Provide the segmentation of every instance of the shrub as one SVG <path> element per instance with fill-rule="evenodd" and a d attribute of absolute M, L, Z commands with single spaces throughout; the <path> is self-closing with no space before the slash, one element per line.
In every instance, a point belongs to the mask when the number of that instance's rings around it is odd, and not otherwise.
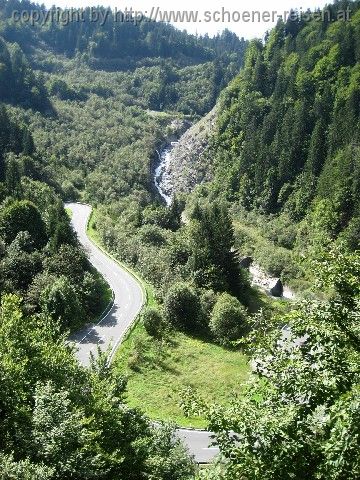
<path fill-rule="evenodd" d="M 201 309 L 200 301 L 194 289 L 186 283 L 179 282 L 170 287 L 164 301 L 164 309 L 165 317 L 174 327 L 187 330 L 192 330 L 196 329 L 199 316 Z"/>
<path fill-rule="evenodd" d="M 61 245 L 57 253 L 46 259 L 45 264 L 46 269 L 57 276 L 65 276 L 72 280 L 75 285 L 79 284 L 83 281 L 84 273 L 90 266 L 85 253 L 81 248 L 64 244 L 66 245 Z"/>
<path fill-rule="evenodd" d="M 58 278 L 54 275 L 53 275 L 46 271 L 42 271 L 35 276 L 32 281 L 29 287 L 25 297 L 25 307 L 27 312 L 33 313 L 40 310 L 40 303 L 43 292 L 47 289 L 49 285 L 53 285 Z"/>
<path fill-rule="evenodd" d="M 210 318 L 210 329 L 215 338 L 219 343 L 224 344 L 238 339 L 243 335 L 246 326 L 247 314 L 245 309 L 241 303 L 234 297 L 227 293 L 220 294 L 220 296 L 215 305 Z"/>
<path fill-rule="evenodd" d="M 130 355 L 128 359 L 128 366 L 131 370 L 136 371 L 141 371 L 141 366 L 145 365 L 148 359 L 151 346 L 151 344 L 145 334 L 142 334 L 134 338 Z"/>
<path fill-rule="evenodd" d="M 139 231 L 139 237 L 142 243 L 149 245 L 152 245 L 159 246 L 163 245 L 166 241 L 163 230 L 159 227 L 155 225 L 144 225 Z"/>
<path fill-rule="evenodd" d="M 78 200 L 80 196 L 79 192 L 70 180 L 66 180 L 62 183 L 61 187 L 63 194 L 64 198 L 69 201 L 74 201 Z"/>
<path fill-rule="evenodd" d="M 259 251 L 258 259 L 261 264 L 269 274 L 277 277 L 281 276 L 283 271 L 290 262 L 291 264 L 291 255 L 289 251 L 280 247 L 275 249 L 265 246 L 260 253 Z"/>
<path fill-rule="evenodd" d="M 148 307 L 144 310 L 143 317 L 143 323 L 146 331 L 150 336 L 160 338 L 162 337 L 166 328 L 165 322 L 161 313 L 157 308 Z"/>
<path fill-rule="evenodd" d="M 26 291 L 32 280 L 42 269 L 42 261 L 41 254 L 37 251 L 31 253 L 27 253 L 23 251 L 14 249 L 9 249 L 8 254 L 1 263 L 1 272 L 5 285 L 5 289 L 11 291 Z"/>
<path fill-rule="evenodd" d="M 211 314 L 211 313 L 216 303 L 218 296 L 213 290 L 204 290 L 201 295 L 200 302 L 201 300 L 201 310 L 203 322 L 208 326 Z"/>
<path fill-rule="evenodd" d="M 46 228 L 39 211 L 33 203 L 26 200 L 14 201 L 1 212 L 0 221 L 0 234 L 7 244 L 9 244 L 14 241 L 19 232 L 28 231 L 34 243 L 35 248 L 42 248 L 47 242 Z"/>
<path fill-rule="evenodd" d="M 54 320 L 58 320 L 62 329 L 74 328 L 80 326 L 81 322 L 83 321 L 84 313 L 78 297 L 77 291 L 68 278 L 61 276 L 60 278 L 56 279 L 54 283 L 48 286 L 42 293 L 40 299 L 41 306 L 43 311 L 51 316 Z"/>
<path fill-rule="evenodd" d="M 360 249 L 360 217 L 356 217 L 351 220 L 346 228 L 339 236 L 339 242 L 343 241 L 349 249 L 354 251 Z"/>
<path fill-rule="evenodd" d="M 94 274 L 89 272 L 85 272 L 84 277 L 82 282 L 79 286 L 79 291 L 81 302 L 87 314 L 92 315 L 97 314 L 99 309 L 99 305 L 101 302 L 102 292 L 107 289 L 107 285 L 103 278 Z"/>

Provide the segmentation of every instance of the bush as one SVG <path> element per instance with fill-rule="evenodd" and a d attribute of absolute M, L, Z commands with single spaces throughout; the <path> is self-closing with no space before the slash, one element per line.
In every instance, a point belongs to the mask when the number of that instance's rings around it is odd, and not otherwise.
<path fill-rule="evenodd" d="M 99 307 L 102 302 L 103 292 L 107 287 L 106 283 L 101 276 L 96 276 L 92 273 L 88 272 L 85 272 L 83 280 L 81 284 L 79 290 L 81 302 L 87 314 L 92 315 L 103 312 L 99 312 Z"/>
<path fill-rule="evenodd" d="M 76 188 L 71 181 L 67 180 L 66 180 L 62 183 L 61 190 L 62 188 L 64 198 L 68 201 L 75 201 L 79 200 L 80 195 L 78 190 Z"/>
<path fill-rule="evenodd" d="M 28 231 L 34 243 L 35 248 L 42 248 L 47 242 L 46 228 L 39 211 L 33 203 L 26 200 L 14 201 L 1 212 L 0 221 L 0 234 L 7 244 L 9 244 L 14 241 L 19 232 Z"/>
<path fill-rule="evenodd" d="M 77 291 L 68 278 L 63 276 L 57 279 L 42 292 L 40 299 L 41 306 L 43 311 L 51 316 L 53 319 L 58 321 L 62 329 L 75 328 L 81 325 L 84 318 L 84 313 L 78 297 Z"/>
<path fill-rule="evenodd" d="M 19 232 L 14 240 L 10 245 L 8 249 L 8 253 L 22 252 L 31 253 L 34 251 L 34 246 L 32 238 L 29 233 L 28 231 L 21 231 L 23 232 Z"/>
<path fill-rule="evenodd" d="M 84 271 L 88 270 L 89 264 L 85 253 L 81 248 L 64 244 L 66 245 L 61 245 L 57 253 L 46 259 L 45 264 L 45 268 L 51 273 L 57 276 L 65 276 L 72 280 L 75 285 L 82 283 L 84 276 Z"/>
<path fill-rule="evenodd" d="M 226 293 L 220 294 L 220 296 L 213 309 L 210 320 L 210 329 L 216 340 L 221 344 L 225 344 L 238 339 L 242 336 L 245 330 L 247 318 L 247 312 L 241 303 L 234 297 Z"/>
<path fill-rule="evenodd" d="M 29 286 L 28 290 L 25 297 L 25 308 L 28 313 L 33 313 L 40 310 L 41 297 L 43 293 L 49 286 L 54 284 L 57 279 L 57 276 L 53 275 L 46 271 L 42 271 L 33 278 L 32 282 Z"/>
<path fill-rule="evenodd" d="M 276 277 L 281 277 L 284 269 L 292 262 L 291 255 L 287 250 L 280 247 L 275 249 L 271 249 L 270 247 L 264 247 L 261 252 L 259 252 L 258 258 L 259 262 L 268 273 Z"/>
<path fill-rule="evenodd" d="M 351 220 L 346 228 L 339 236 L 339 242 L 344 242 L 347 247 L 351 250 L 355 251 L 360 249 L 360 217 L 356 217 Z"/>
<path fill-rule="evenodd" d="M 218 295 L 212 290 L 204 290 L 201 295 L 200 302 L 201 300 L 201 310 L 203 321 L 208 326 L 211 314 L 211 313 L 217 301 Z"/>
<path fill-rule="evenodd" d="M 8 254 L 1 263 L 1 275 L 3 278 L 5 285 L 5 289 L 9 291 L 18 291 L 25 292 L 32 280 L 42 269 L 42 261 L 41 254 L 36 251 L 32 253 L 27 253 L 21 250 L 9 249 Z"/>
<path fill-rule="evenodd" d="M 133 341 L 132 348 L 130 355 L 128 359 L 128 366 L 131 370 L 136 371 L 140 371 L 142 366 L 146 365 L 146 364 L 149 359 L 149 353 L 151 350 L 151 340 L 144 334 L 135 337 Z"/>
<path fill-rule="evenodd" d="M 192 330 L 196 329 L 201 309 L 200 301 L 194 289 L 190 286 L 188 284 L 179 282 L 171 286 L 165 298 L 164 307 L 165 318 L 176 328 L 188 330 Z"/>
<path fill-rule="evenodd" d="M 146 244 L 147 245 L 151 245 L 160 246 L 166 243 L 166 239 L 165 239 L 163 230 L 159 227 L 155 225 L 145 225 L 139 229 L 139 237 L 142 243 Z"/>
<path fill-rule="evenodd" d="M 158 338 L 162 337 L 166 328 L 166 324 L 160 311 L 155 308 L 148 307 L 144 310 L 143 317 L 143 323 L 146 331 L 150 336 Z"/>

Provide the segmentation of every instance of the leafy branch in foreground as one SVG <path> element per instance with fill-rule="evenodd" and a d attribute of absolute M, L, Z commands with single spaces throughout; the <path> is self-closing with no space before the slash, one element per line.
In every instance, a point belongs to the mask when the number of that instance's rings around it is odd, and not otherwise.
<path fill-rule="evenodd" d="M 192 478 L 194 473 L 194 463 L 169 426 L 156 427 L 137 410 L 129 408 L 124 401 L 126 380 L 108 364 L 106 352 L 93 360 L 91 367 L 87 369 L 79 365 L 71 347 L 60 332 L 57 322 L 45 314 L 26 316 L 22 309 L 21 301 L 16 295 L 3 295 L 0 311 L 0 376 L 2 380 L 0 395 L 0 466 L 1 478 L 52 480 L 61 478 L 98 479 L 124 478 L 129 479 L 183 480 Z"/>
<path fill-rule="evenodd" d="M 303 479 L 305 471 L 308 478 L 345 480 L 360 477 L 360 398 L 359 394 L 360 364 L 360 352 L 353 340 L 358 335 L 360 308 L 359 282 L 360 274 L 359 253 L 345 255 L 332 252 L 330 261 L 325 257 L 321 276 L 333 289 L 334 295 L 327 303 L 315 302 L 303 302 L 297 309 L 283 318 L 283 327 L 274 328 L 255 348 L 251 362 L 253 373 L 244 396 L 234 399 L 229 409 L 206 405 L 190 393 L 187 398 L 187 406 L 206 412 L 210 429 L 215 432 L 224 461 L 224 478 L 233 480 L 246 478 L 250 480 Z"/>

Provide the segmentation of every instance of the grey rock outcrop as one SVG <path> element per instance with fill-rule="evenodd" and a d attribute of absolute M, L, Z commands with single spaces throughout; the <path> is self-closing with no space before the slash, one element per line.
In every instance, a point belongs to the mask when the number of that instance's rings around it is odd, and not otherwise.
<path fill-rule="evenodd" d="M 253 262 L 253 258 L 249 256 L 247 257 L 245 257 L 240 260 L 240 267 L 244 268 L 245 269 L 249 269 L 251 265 Z"/>
<path fill-rule="evenodd" d="M 270 294 L 275 297 L 282 297 L 284 289 L 282 281 L 279 279 L 277 279 L 270 287 Z"/>
<path fill-rule="evenodd" d="M 167 174 L 173 187 L 173 192 L 183 192 L 188 193 L 192 191 L 195 186 L 201 183 L 212 179 L 212 168 L 210 156 L 208 154 L 209 139 L 216 125 L 217 106 L 198 122 L 188 129 L 173 146 L 171 150 L 169 164 L 167 168 Z"/>

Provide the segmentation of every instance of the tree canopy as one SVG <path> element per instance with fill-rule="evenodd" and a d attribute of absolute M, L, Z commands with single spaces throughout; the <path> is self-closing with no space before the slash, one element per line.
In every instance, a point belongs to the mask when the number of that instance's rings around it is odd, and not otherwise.
<path fill-rule="evenodd" d="M 248 344 L 253 373 L 243 397 L 235 399 L 230 408 L 225 410 L 212 407 L 208 409 L 209 427 L 216 432 L 225 464 L 224 479 L 239 479 L 245 476 L 250 479 L 303 478 L 304 472 L 311 478 L 328 479 L 339 479 L 356 478 L 359 474 L 359 365 L 360 343 L 358 319 L 359 311 L 359 254 L 344 254 L 334 252 L 323 260 L 321 267 L 323 284 L 332 285 L 335 293 L 329 302 L 305 302 L 287 316 L 283 316 L 270 324 L 259 317 L 257 327 L 248 339 Z"/>
<path fill-rule="evenodd" d="M 341 231 L 349 244 L 354 243 L 353 226 L 359 215 L 359 83 L 359 22 L 360 14 L 358 2 L 335 2 L 325 8 L 325 19 L 331 13 L 332 22 L 320 22 L 310 15 L 310 21 L 305 21 L 300 14 L 297 21 L 279 22 L 267 37 L 265 45 L 258 41 L 252 41 L 247 51 L 244 69 L 222 94 L 218 130 L 213 139 L 212 154 L 216 157 L 217 175 L 215 191 L 231 200 L 237 201 L 248 210 L 254 209 L 267 214 L 284 214 L 290 216 L 292 222 L 299 222 L 309 215 L 323 201 L 328 202 L 333 213 L 330 235 L 336 237 Z M 351 11 L 350 21 L 337 20 L 337 12 L 348 7 Z"/>

